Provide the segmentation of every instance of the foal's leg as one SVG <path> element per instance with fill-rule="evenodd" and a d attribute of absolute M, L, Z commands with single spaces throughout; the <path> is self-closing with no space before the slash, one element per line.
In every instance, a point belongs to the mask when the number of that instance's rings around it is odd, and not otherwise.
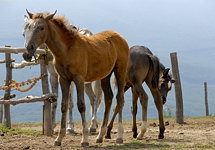
<path fill-rule="evenodd" d="M 165 138 L 164 137 L 164 133 L 165 129 L 163 117 L 163 101 L 161 97 L 160 93 L 157 88 L 153 88 L 153 87 L 149 85 L 151 84 L 148 85 L 150 89 L 153 96 L 156 107 L 158 111 L 159 121 L 159 130 L 160 130 L 158 138 L 161 139 Z"/>
<path fill-rule="evenodd" d="M 66 128 L 67 133 L 71 134 L 76 132 L 74 130 L 73 114 L 73 109 L 74 105 L 73 100 L 73 94 L 74 86 L 74 82 L 71 82 L 69 94 L 69 99 L 68 97 L 69 101 L 68 99 L 69 108 L 68 106 L 69 110 L 69 120 L 67 124 L 67 130 Z"/>
<path fill-rule="evenodd" d="M 80 76 L 75 76 L 74 78 L 74 82 L 76 86 L 77 92 L 77 103 L 78 109 L 81 115 L 82 123 L 82 137 L 81 146 L 89 146 L 88 137 L 89 133 L 87 125 L 85 113 L 86 109 L 84 98 L 84 79 Z"/>
<path fill-rule="evenodd" d="M 137 139 L 140 140 L 142 139 L 145 132 L 146 132 L 147 126 L 147 109 L 148 101 L 148 97 L 146 93 L 143 88 L 141 83 L 135 83 L 134 85 L 134 89 L 136 92 L 140 100 L 140 102 L 142 106 L 142 121 L 140 133 L 138 134 Z"/>
<path fill-rule="evenodd" d="M 52 61 L 49 61 L 48 63 L 48 67 L 47 67 L 50 74 L 50 81 L 51 85 L 52 93 L 56 93 L 58 96 L 58 74 L 56 72 Z M 52 103 L 52 113 L 51 111 L 52 115 L 52 129 L 54 129 L 56 125 L 56 113 L 57 103 L 57 99 L 56 101 Z"/>
<path fill-rule="evenodd" d="M 107 132 L 105 138 L 107 139 L 111 139 L 111 131 L 113 127 L 113 125 L 115 118 L 119 111 L 118 110 L 117 104 L 114 109 L 114 113 L 110 122 L 107 128 Z"/>
<path fill-rule="evenodd" d="M 114 109 L 114 113 L 110 122 L 107 128 L 107 132 L 105 138 L 107 139 L 111 139 L 111 131 L 113 127 L 113 125 L 115 118 L 119 111 L 118 110 L 117 104 Z M 125 92 L 131 87 L 127 87 L 124 89 L 124 93 Z"/>
<path fill-rule="evenodd" d="M 68 101 L 69 91 L 70 83 L 72 83 L 67 80 L 60 77 L 59 79 L 61 87 L 62 94 L 62 98 L 61 109 L 62 115 L 61 122 L 60 131 L 55 141 L 54 145 L 56 146 L 60 146 L 62 141 L 62 140 L 66 133 L 66 120 L 68 105 Z"/>
<path fill-rule="evenodd" d="M 133 133 L 133 138 L 136 138 L 138 134 L 137 133 L 136 117 L 137 113 L 137 107 L 138 109 L 137 104 L 138 96 L 134 88 L 132 86 L 132 105 L 131 109 L 133 118 L 133 125 L 132 129 Z"/>
<path fill-rule="evenodd" d="M 96 82 L 95 80 L 94 91 L 96 98 L 96 100 L 94 104 L 94 109 L 95 107 L 94 114 L 94 115 L 92 119 L 93 120 L 96 122 L 96 128 L 98 128 L 97 115 L 97 113 L 101 103 L 102 95 L 101 80 L 97 80 Z"/>
<path fill-rule="evenodd" d="M 96 139 L 96 143 L 102 143 L 103 141 L 103 137 L 105 134 L 106 133 L 108 120 L 111 106 L 112 105 L 113 93 L 111 88 L 110 81 L 111 74 L 109 75 L 105 78 L 101 80 L 101 84 L 103 92 L 104 92 L 105 104 L 105 110 L 102 124 L 100 130 L 100 131 Z"/>
<path fill-rule="evenodd" d="M 117 83 L 118 89 L 117 95 L 116 95 L 118 111 L 119 111 L 118 124 L 118 134 L 117 136 L 116 143 L 123 143 L 123 133 L 124 131 L 122 121 L 122 112 L 124 104 L 124 94 L 125 82 L 126 70 L 121 70 L 124 69 L 119 67 L 121 66 L 117 65 L 116 64 L 116 68 L 114 70 L 115 75 Z"/>
<path fill-rule="evenodd" d="M 91 133 L 95 133 L 96 131 L 97 126 L 95 125 L 97 125 L 96 122 L 97 124 L 96 120 L 93 120 L 93 116 L 94 117 L 96 112 L 95 111 L 95 105 L 96 97 L 93 91 L 92 87 L 92 83 L 88 83 L 86 84 L 85 85 L 85 91 L 88 96 L 90 100 L 91 107 L 91 111 L 92 121 L 90 127 L 90 131 Z"/>

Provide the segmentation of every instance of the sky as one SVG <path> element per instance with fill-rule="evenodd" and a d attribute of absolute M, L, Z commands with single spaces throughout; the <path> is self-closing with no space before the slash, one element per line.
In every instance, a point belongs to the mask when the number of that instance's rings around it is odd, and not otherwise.
<path fill-rule="evenodd" d="M 209 88 L 209 99 L 211 96 L 214 100 L 215 80 L 215 26 L 215 0 L 75 0 L 54 0 L 50 1 L 42 0 L 0 0 L 0 46 L 9 45 L 16 47 L 24 47 L 24 39 L 22 36 L 22 32 L 24 21 L 24 15 L 26 15 L 26 9 L 33 13 L 48 11 L 49 12 L 53 12 L 57 9 L 57 15 L 62 15 L 66 17 L 70 23 L 80 28 L 89 28 L 94 34 L 106 30 L 114 30 L 121 34 L 127 40 L 130 47 L 136 45 L 143 45 L 148 47 L 155 55 L 159 57 L 161 62 L 167 67 L 171 67 L 170 58 L 169 54 L 173 52 L 177 52 L 183 93 L 186 101 L 190 106 L 191 100 L 189 99 L 196 99 L 201 100 L 203 83 L 207 80 Z M 18 70 L 16 76 L 23 75 L 23 72 L 19 73 Z M 0 74 L 0 79 L 3 79 L 2 74 Z M 0 55 L 0 61 L 4 56 Z M 15 55 L 19 61 L 21 58 Z M 191 92 L 189 89 L 195 89 Z"/>

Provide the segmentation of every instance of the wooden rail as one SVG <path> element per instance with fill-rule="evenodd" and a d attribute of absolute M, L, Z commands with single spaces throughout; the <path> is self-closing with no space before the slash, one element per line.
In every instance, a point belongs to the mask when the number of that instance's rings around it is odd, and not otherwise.
<path fill-rule="evenodd" d="M 22 99 L 18 102 L 12 101 L 10 99 L 10 89 L 6 90 L 5 91 L 4 100 L 1 100 L 0 103 L 0 123 L 2 122 L 3 114 L 3 109 L 2 105 L 4 105 L 4 115 L 5 113 L 4 119 L 6 123 L 6 125 L 9 129 L 11 127 L 10 110 L 10 104 L 26 103 L 40 101 L 44 101 L 44 110 L 43 117 L 45 118 L 44 121 L 44 125 L 43 127 L 45 135 L 49 135 L 48 136 L 52 135 L 52 122 L 51 117 L 52 119 L 51 112 L 51 102 L 48 100 L 49 101 L 45 100 L 50 98 L 45 97 L 39 98 L 39 97 L 31 99 Z M 11 57 L 11 53 L 17 54 L 20 53 L 27 53 L 27 52 L 26 48 L 18 48 L 4 47 L 0 47 L 0 53 L 5 53 L 6 58 L 0 62 L 1 63 L 6 63 L 6 87 L 11 82 L 12 78 L 12 69 L 20 69 L 26 67 L 24 66 L 36 65 L 40 63 L 41 69 L 41 74 L 47 73 L 47 69 L 45 63 L 44 56 L 46 53 L 47 52 L 43 49 L 37 49 L 35 53 L 36 54 L 42 54 L 42 55 L 38 63 L 26 62 L 21 62 L 21 64 L 13 63 L 11 63 L 15 61 L 10 58 Z M 47 76 L 46 78 L 42 78 L 42 90 L 43 94 L 48 94 L 49 92 L 49 88 Z"/>
<path fill-rule="evenodd" d="M 23 103 L 28 103 L 37 102 L 41 102 L 48 101 L 52 103 L 52 102 L 56 101 L 57 94 L 53 93 L 50 93 L 46 94 L 42 95 L 44 96 L 38 97 L 29 96 L 22 98 L 21 98 L 17 100 L 0 100 L 0 104 L 10 104 L 15 105 Z"/>
<path fill-rule="evenodd" d="M 28 53 L 27 49 L 25 48 L 18 48 L 4 47 L 0 47 L 0 53 L 16 53 L 14 54 L 23 53 Z M 36 54 L 46 54 L 46 51 L 43 49 L 37 49 L 35 53 Z"/>

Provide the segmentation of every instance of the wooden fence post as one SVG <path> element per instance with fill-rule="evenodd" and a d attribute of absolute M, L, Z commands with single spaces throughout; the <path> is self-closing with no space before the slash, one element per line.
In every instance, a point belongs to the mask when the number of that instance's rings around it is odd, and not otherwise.
<path fill-rule="evenodd" d="M 43 113 L 44 117 L 44 134 L 48 136 L 51 136 L 52 134 L 52 124 L 51 103 L 49 102 L 44 102 L 44 115 Z M 51 93 L 49 91 L 48 76 L 46 76 L 41 80 L 42 82 L 42 88 L 43 94 Z M 41 55 L 40 62 L 41 75 L 46 74 L 48 74 L 47 71 L 45 59 L 45 56 L 43 55 Z"/>
<path fill-rule="evenodd" d="M 209 116 L 209 112 L 208 103 L 208 97 L 207 86 L 207 82 L 204 82 L 204 86 L 205 100 L 205 104 L 206 116 Z"/>
<path fill-rule="evenodd" d="M 3 123 L 3 104 L 0 104 L 0 123 Z"/>
<path fill-rule="evenodd" d="M 177 53 L 175 52 L 170 54 L 171 59 L 172 69 L 173 77 L 175 78 L 175 82 L 176 80 L 174 87 L 175 85 L 175 89 L 176 103 L 176 122 L 180 124 L 183 124 L 184 123 L 183 112 L 183 101 L 182 92 L 180 79 L 179 70 L 177 57 Z"/>
<path fill-rule="evenodd" d="M 11 54 L 9 53 L 5 53 L 6 67 L 6 81 L 5 86 L 9 86 L 9 85 L 11 82 L 12 78 L 12 74 L 11 59 Z M 4 120 L 6 124 L 7 129 L 8 128 L 11 128 L 11 124 L 10 111 L 10 104 L 4 104 Z M 9 88 L 5 90 L 4 99 L 4 100 L 8 100 L 10 99 L 10 95 L 11 89 Z"/>

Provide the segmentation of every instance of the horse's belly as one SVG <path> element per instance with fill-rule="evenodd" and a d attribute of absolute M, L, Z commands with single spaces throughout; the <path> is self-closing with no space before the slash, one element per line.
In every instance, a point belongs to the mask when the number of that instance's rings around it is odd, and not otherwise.
<path fill-rule="evenodd" d="M 91 68 L 93 69 L 88 69 L 87 76 L 86 74 L 85 80 L 86 82 L 90 82 L 103 79 L 104 78 L 109 75 L 112 71 L 114 67 L 115 62 L 110 63 L 110 62 L 106 65 L 102 65 L 104 66 L 98 65 Z"/>

